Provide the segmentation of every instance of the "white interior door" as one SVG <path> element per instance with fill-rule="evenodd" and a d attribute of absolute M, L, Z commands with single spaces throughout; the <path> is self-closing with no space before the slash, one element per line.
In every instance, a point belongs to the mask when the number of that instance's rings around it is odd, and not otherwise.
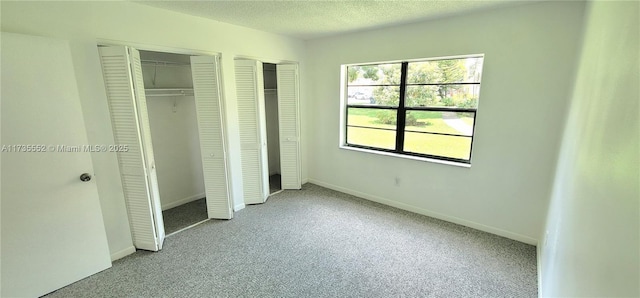
<path fill-rule="evenodd" d="M 235 74 L 240 137 L 244 204 L 255 204 L 264 203 L 269 196 L 268 167 L 268 157 L 266 137 L 266 122 L 264 96 L 263 70 L 261 62 L 253 60 L 235 60 Z"/>
<path fill-rule="evenodd" d="M 208 218 L 229 219 L 233 218 L 233 212 L 229 190 L 225 140 L 224 136 L 223 105 L 220 94 L 219 86 L 220 84 L 218 62 L 218 56 L 191 56 L 191 66 L 198 127 L 202 159 Z"/>
<path fill-rule="evenodd" d="M 6 33 L 2 33 L 1 56 L 2 61 L 1 74 L 1 123 L 2 164 L 1 255 L 1 297 L 38 297 L 112 266 L 94 178 L 83 183 L 79 178 L 82 173 L 93 174 L 91 156 L 82 145 L 88 145 L 69 46 L 66 41 Z M 24 152 L 33 150 L 47 152 Z M 29 147 L 21 145 L 38 145 Z"/>
<path fill-rule="evenodd" d="M 127 145 L 127 150 L 117 152 L 124 193 L 128 211 L 133 240 L 136 248 L 154 251 L 161 249 L 164 238 L 164 229 L 160 204 L 148 119 L 139 55 L 137 50 L 122 46 L 100 47 L 99 51 L 113 128 L 115 143 L 119 145 Z"/>
<path fill-rule="evenodd" d="M 282 189 L 301 189 L 300 150 L 299 96 L 298 67 L 294 64 L 278 64 L 276 68 L 278 95 L 278 104 L 280 149 L 281 177 Z"/>

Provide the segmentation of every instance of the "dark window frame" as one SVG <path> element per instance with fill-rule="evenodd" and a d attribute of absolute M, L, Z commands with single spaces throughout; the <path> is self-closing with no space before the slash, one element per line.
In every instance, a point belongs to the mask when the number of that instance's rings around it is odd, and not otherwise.
<path fill-rule="evenodd" d="M 434 85 L 436 86 L 449 85 L 476 85 L 480 86 L 481 82 L 434 83 L 407 83 L 407 78 L 408 64 L 415 61 L 402 61 L 400 62 L 385 62 L 373 64 L 357 64 L 345 66 L 359 66 L 401 63 L 401 72 L 399 102 L 397 107 L 393 106 L 368 105 L 358 104 L 349 104 L 345 97 L 345 107 L 344 145 L 349 147 L 391 153 L 402 155 L 447 161 L 456 163 L 471 164 L 475 134 L 475 129 L 477 114 L 477 108 L 437 107 L 405 107 L 406 86 Z M 356 127 L 368 129 L 391 130 L 391 129 L 353 125 L 349 125 L 349 109 L 373 109 L 390 110 L 396 112 L 396 132 L 395 149 L 390 149 L 354 144 L 348 143 L 348 127 Z M 406 117 L 409 111 L 453 112 L 473 113 L 473 123 L 471 135 L 455 134 L 450 134 L 407 130 L 406 125 Z M 412 152 L 404 150 L 404 141 L 406 132 L 470 138 L 469 159 L 461 159 L 444 156 L 419 153 Z M 365 87 L 388 86 L 383 84 L 364 85 L 360 84 L 349 85 L 348 81 L 344 81 L 346 91 L 350 87 Z M 422 61 L 434 61 L 452 59 L 460 59 L 478 57 L 482 56 L 467 56 L 463 57 L 454 57 L 439 59 L 430 59 Z M 399 86 L 394 84 L 389 86 Z"/>

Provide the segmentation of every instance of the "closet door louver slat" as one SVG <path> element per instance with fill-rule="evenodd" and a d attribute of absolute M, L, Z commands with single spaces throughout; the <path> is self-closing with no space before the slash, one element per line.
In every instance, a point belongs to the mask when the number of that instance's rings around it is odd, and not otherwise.
<path fill-rule="evenodd" d="M 300 157 L 299 142 L 300 135 L 299 126 L 298 95 L 299 97 L 298 74 L 298 70 L 297 65 L 276 65 L 278 93 L 278 106 L 279 124 L 280 146 L 281 177 L 282 189 L 301 189 Z"/>
<path fill-rule="evenodd" d="M 191 65 L 197 114 L 198 127 L 203 165 L 203 169 L 208 217 L 220 219 L 229 219 L 233 217 L 233 213 L 229 195 L 228 180 L 223 131 L 222 104 L 219 90 L 218 65 L 216 56 L 191 56 Z"/>
<path fill-rule="evenodd" d="M 256 204 L 265 202 L 267 194 L 265 192 L 263 172 L 264 168 L 261 157 L 262 145 L 261 129 L 260 122 L 261 118 L 259 106 L 259 101 L 264 98 L 259 93 L 263 88 L 258 74 L 261 69 L 259 62 L 252 60 L 235 60 L 235 71 L 236 89 L 241 151 L 241 159 L 243 183 L 243 194 L 245 204 Z"/>
<path fill-rule="evenodd" d="M 127 145 L 129 150 L 117 153 L 123 188 L 129 218 L 133 241 L 136 248 L 155 251 L 159 249 L 158 244 L 150 197 L 149 183 L 146 170 L 141 142 L 141 135 L 139 122 L 137 118 L 137 109 L 134 95 L 133 80 L 130 69 L 127 47 L 100 47 L 99 51 L 113 128 L 115 145 Z"/>

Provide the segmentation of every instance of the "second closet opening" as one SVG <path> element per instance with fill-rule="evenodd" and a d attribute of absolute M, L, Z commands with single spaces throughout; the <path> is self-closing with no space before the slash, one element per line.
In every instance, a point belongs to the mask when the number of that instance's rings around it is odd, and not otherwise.
<path fill-rule="evenodd" d="M 194 94 L 190 60 L 190 55 L 145 51 L 140 51 L 149 121 L 155 159 L 162 213 L 165 231 L 167 235 L 208 219 L 205 197 L 205 189 Z"/>
<path fill-rule="evenodd" d="M 265 115 L 267 136 L 268 158 L 269 186 L 269 190 L 270 194 L 274 194 L 282 189 L 281 184 L 280 154 L 279 125 L 278 104 L 277 83 L 276 66 L 275 64 L 263 63 L 264 96 L 265 104 Z"/>

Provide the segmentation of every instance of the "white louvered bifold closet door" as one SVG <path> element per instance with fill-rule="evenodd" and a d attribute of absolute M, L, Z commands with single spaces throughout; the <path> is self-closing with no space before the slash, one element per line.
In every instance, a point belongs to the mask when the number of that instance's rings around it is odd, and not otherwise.
<path fill-rule="evenodd" d="M 208 218 L 229 219 L 233 217 L 233 212 L 229 193 L 225 146 L 224 140 L 222 104 L 219 87 L 220 82 L 218 74 L 218 61 L 217 56 L 191 56 L 191 63 L 192 75 L 197 114 L 197 118 L 202 158 Z"/>
<path fill-rule="evenodd" d="M 160 243 L 155 225 L 149 180 L 144 154 L 140 124 L 133 83 L 134 79 L 130 67 L 131 62 L 127 47 L 118 46 L 116 47 L 100 47 L 99 51 L 113 128 L 115 144 L 128 146 L 128 150 L 117 153 L 123 187 L 133 241 L 136 248 L 154 251 L 160 249 Z"/>
<path fill-rule="evenodd" d="M 158 249 L 162 249 L 163 244 L 165 237 L 164 225 L 157 177 L 157 173 L 151 135 L 151 133 L 146 98 L 142 69 L 140 55 L 138 50 L 128 47 L 131 64 L 131 69 L 133 77 L 133 83 L 138 119 L 140 127 L 141 137 L 143 149 L 143 155 L 147 172 L 150 197 L 151 204 L 154 212 L 154 221 L 157 238 Z"/>
<path fill-rule="evenodd" d="M 301 185 L 300 138 L 299 110 L 298 106 L 299 102 L 298 69 L 297 65 L 276 65 L 278 101 L 279 129 L 280 147 L 281 178 L 282 189 L 301 189 Z"/>
<path fill-rule="evenodd" d="M 267 165 L 263 164 L 265 155 L 263 154 L 266 150 L 266 133 L 264 111 L 264 87 L 262 69 L 262 63 L 254 60 L 235 60 L 235 74 L 241 153 L 241 159 L 243 183 L 243 194 L 245 204 L 255 204 L 264 203 L 269 194 Z"/>

